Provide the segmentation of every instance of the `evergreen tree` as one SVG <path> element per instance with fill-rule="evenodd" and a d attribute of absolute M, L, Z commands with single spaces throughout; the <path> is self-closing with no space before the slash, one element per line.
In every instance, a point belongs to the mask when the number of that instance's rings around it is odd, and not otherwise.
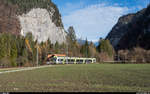
<path fill-rule="evenodd" d="M 34 65 L 36 61 L 36 56 L 37 52 L 36 49 L 36 45 L 33 39 L 32 33 L 27 33 L 25 39 L 28 40 L 29 44 L 26 46 L 29 50 L 28 54 L 29 52 L 28 56 L 28 60 L 30 60 Z M 30 50 L 31 50 L 31 51 L 30 52 Z"/>
<path fill-rule="evenodd" d="M 90 57 L 89 48 L 89 46 L 87 38 L 86 37 L 85 46 L 85 55 L 86 57 Z"/>
<path fill-rule="evenodd" d="M 7 37 L 7 42 L 6 40 L 7 47 L 6 45 L 7 51 L 7 57 L 10 57 L 11 55 L 11 43 L 12 35 L 9 33 L 4 35 L 8 36 Z"/>
<path fill-rule="evenodd" d="M 68 30 L 67 39 L 67 46 L 66 50 L 68 51 L 70 52 L 68 52 L 70 56 L 78 56 L 76 55 L 80 53 L 76 53 L 79 52 L 78 49 L 79 48 L 78 45 L 76 37 L 75 31 L 73 27 L 74 26 L 70 26 Z"/>
<path fill-rule="evenodd" d="M 68 30 L 68 35 L 71 41 L 74 42 L 76 41 L 76 37 L 74 28 L 72 27 L 74 26 L 70 26 Z"/>
<path fill-rule="evenodd" d="M 59 44 L 57 40 L 54 47 L 55 51 L 55 53 L 58 54 L 59 52 Z"/>
<path fill-rule="evenodd" d="M 100 53 L 107 53 L 111 58 L 114 54 L 114 49 L 112 45 L 110 44 L 109 40 L 101 39 L 99 43 L 100 43 L 97 48 Z"/>
<path fill-rule="evenodd" d="M 10 54 L 11 64 L 13 67 L 17 66 L 16 60 L 17 56 L 17 53 L 16 40 L 14 35 L 13 38 L 11 42 L 11 47 Z"/>
<path fill-rule="evenodd" d="M 2 58 L 7 56 L 8 53 L 6 52 L 8 51 L 7 46 L 7 38 L 6 34 L 0 34 L 0 59 L 2 59 Z"/>
<path fill-rule="evenodd" d="M 15 39 L 12 43 L 11 41 L 11 56 L 9 57 L 13 58 L 17 58 L 17 51 L 16 42 Z"/>
<path fill-rule="evenodd" d="M 90 58 L 91 57 L 99 57 L 97 55 L 98 53 L 94 44 L 92 43 L 94 42 L 90 42 L 89 47 Z"/>
<path fill-rule="evenodd" d="M 87 39 L 87 37 L 85 42 L 81 47 L 81 51 L 80 49 L 81 55 L 82 53 L 84 57 L 90 57 L 91 55 L 90 51 L 89 50 L 89 44 Z"/>

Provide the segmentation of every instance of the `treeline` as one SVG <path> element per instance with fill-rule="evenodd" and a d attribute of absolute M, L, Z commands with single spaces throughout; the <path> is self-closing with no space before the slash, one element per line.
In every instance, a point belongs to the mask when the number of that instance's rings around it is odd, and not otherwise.
<path fill-rule="evenodd" d="M 118 55 L 116 59 L 116 60 L 121 61 L 123 62 L 121 63 L 150 63 L 150 50 L 146 50 L 140 47 L 136 47 L 130 50 L 125 49 L 127 50 L 120 50 L 118 51 Z"/>
<path fill-rule="evenodd" d="M 96 59 L 99 61 L 105 63 L 109 62 L 112 63 L 150 63 L 150 50 L 148 50 L 138 46 L 134 46 L 136 47 L 130 49 L 114 50 L 113 46 L 110 44 L 109 40 L 102 39 L 101 38 L 98 46 L 97 49 L 99 53 L 99 58 Z"/>
<path fill-rule="evenodd" d="M 36 50 L 34 48 L 35 43 L 32 39 L 31 35 L 29 33 L 26 37 L 18 36 L 20 35 L 16 35 L 9 33 L 1 33 L 0 36 L 0 45 L 1 43 L 0 48 L 0 66 L 3 67 L 11 67 L 22 66 L 26 66 L 27 64 L 34 65 L 35 59 L 35 54 L 34 54 Z M 29 40 L 29 43 L 33 52 L 30 52 L 28 48 L 27 49 L 26 40 Z"/>

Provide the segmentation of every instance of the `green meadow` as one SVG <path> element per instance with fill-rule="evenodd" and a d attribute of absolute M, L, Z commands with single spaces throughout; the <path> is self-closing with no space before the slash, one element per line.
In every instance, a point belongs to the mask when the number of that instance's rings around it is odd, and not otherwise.
<path fill-rule="evenodd" d="M 39 69 L 10 73 L 0 74 L 0 92 L 146 92 L 150 91 L 150 64 L 75 64 L 73 65 L 56 65 L 53 67 L 48 67 Z"/>

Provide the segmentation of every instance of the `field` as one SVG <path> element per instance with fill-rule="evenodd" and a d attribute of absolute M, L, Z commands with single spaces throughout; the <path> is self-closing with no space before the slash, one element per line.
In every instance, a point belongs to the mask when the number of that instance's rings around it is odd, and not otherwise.
<path fill-rule="evenodd" d="M 58 65 L 53 67 L 49 67 L 38 69 L 25 71 L 10 73 L 0 74 L 0 92 L 21 92 L 19 91 L 28 92 L 123 92 L 127 91 L 132 92 L 145 92 L 149 91 L 150 93 L 150 64 L 84 64 L 78 65 Z"/>

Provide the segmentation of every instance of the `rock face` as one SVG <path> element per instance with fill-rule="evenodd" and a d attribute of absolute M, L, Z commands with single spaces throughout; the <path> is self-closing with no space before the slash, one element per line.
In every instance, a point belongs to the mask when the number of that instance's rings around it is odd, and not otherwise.
<path fill-rule="evenodd" d="M 146 49 L 150 49 L 150 4 L 148 7 L 134 14 L 129 14 L 124 16 L 120 18 L 117 24 L 113 27 L 111 31 L 106 38 L 107 39 L 109 39 L 111 43 L 116 50 L 125 49 L 132 49 L 134 47 L 139 46 Z"/>
<path fill-rule="evenodd" d="M 124 16 L 120 18 L 119 19 L 118 23 L 112 28 L 112 31 L 108 34 L 107 39 L 109 39 L 112 45 L 115 47 L 119 44 L 118 43 L 120 40 L 125 34 L 128 30 L 129 29 L 127 25 L 127 24 L 131 22 L 131 21 L 134 16 L 134 14 L 131 14 Z"/>
<path fill-rule="evenodd" d="M 19 17 L 18 15 L 21 26 L 21 34 L 25 36 L 28 32 L 31 32 L 33 35 L 35 40 L 38 39 L 38 42 L 43 42 L 41 41 L 45 42 L 49 38 L 53 44 L 54 43 L 57 41 L 60 43 L 66 42 L 65 41 L 66 37 L 65 39 L 66 34 L 63 28 L 61 27 L 57 27 L 52 21 L 52 17 L 53 13 L 49 13 L 46 9 L 36 8 L 37 9 L 33 9 L 26 14 L 24 14 L 20 16 Z"/>
<path fill-rule="evenodd" d="M 63 24 L 61 20 L 61 16 L 55 4 L 50 0 L 0 0 L 0 33 L 3 32 L 10 32 L 10 33 L 19 35 L 20 34 L 24 36 L 29 32 L 31 32 L 34 38 L 34 40 L 37 40 L 38 38 L 38 42 L 44 42 L 49 39 L 50 39 L 53 44 L 57 41 L 61 44 L 61 43 L 66 42 L 66 33 L 64 29 Z M 5 12 L 4 10 L 5 8 Z"/>

